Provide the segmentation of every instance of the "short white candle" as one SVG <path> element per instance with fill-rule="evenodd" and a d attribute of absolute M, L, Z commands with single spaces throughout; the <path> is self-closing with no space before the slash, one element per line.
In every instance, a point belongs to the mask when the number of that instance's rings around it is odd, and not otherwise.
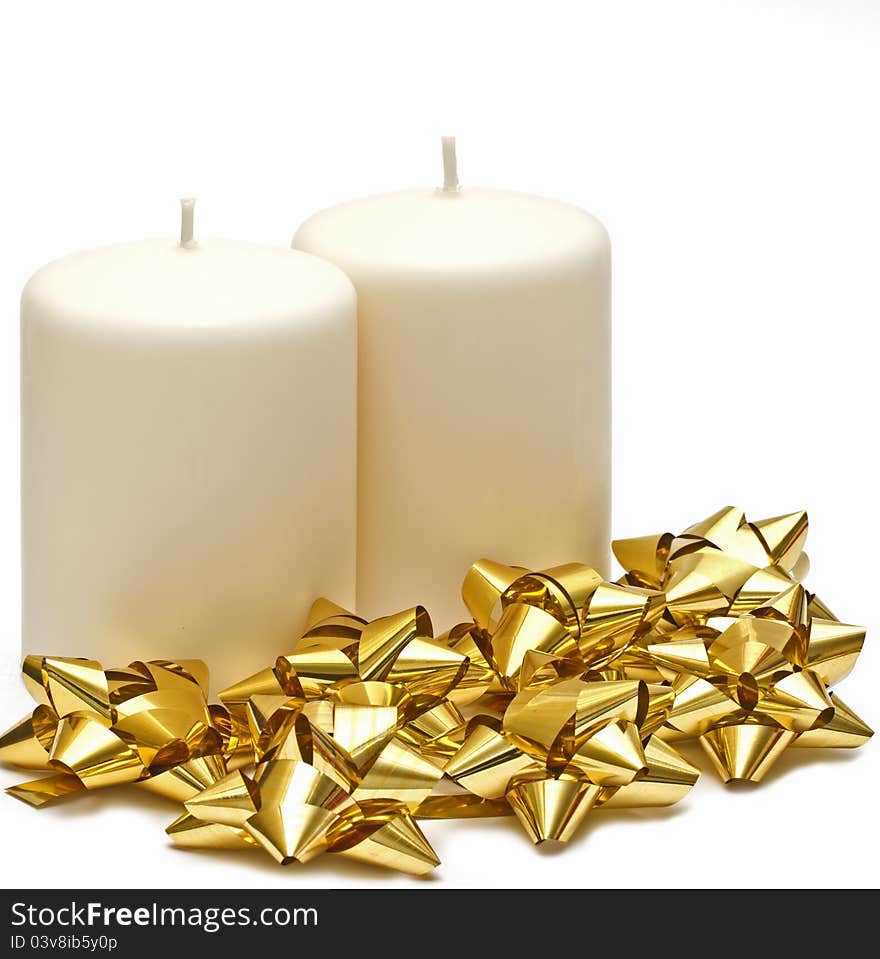
<path fill-rule="evenodd" d="M 426 602 L 438 628 L 463 618 L 457 587 L 470 564 L 484 556 L 537 568 L 579 559 L 604 571 L 608 560 L 610 477 L 610 249 L 606 231 L 596 219 L 576 207 L 527 195 L 459 186 L 453 140 L 443 140 L 444 184 L 441 189 L 398 192 L 358 200 L 314 215 L 297 231 L 293 246 L 334 261 L 352 277 L 359 299 L 359 510 L 358 599 L 360 611 L 368 616 Z"/>
<path fill-rule="evenodd" d="M 215 689 L 273 661 L 299 637 L 310 602 L 321 593 L 347 604 L 354 603 L 356 502 L 356 304 L 353 286 L 337 267 L 306 254 L 237 242 L 194 238 L 192 201 L 184 201 L 180 241 L 151 240 L 117 245 L 64 258 L 41 269 L 27 284 L 22 300 L 23 651 L 92 657 L 110 667 L 149 657 L 203 657 L 211 664 Z"/>

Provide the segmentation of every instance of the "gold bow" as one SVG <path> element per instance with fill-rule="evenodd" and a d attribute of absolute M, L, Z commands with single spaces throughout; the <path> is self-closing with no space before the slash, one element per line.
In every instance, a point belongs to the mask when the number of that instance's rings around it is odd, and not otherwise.
<path fill-rule="evenodd" d="M 137 782 L 160 793 L 169 788 L 174 775 L 208 776 L 226 771 L 222 753 L 225 747 L 224 711 L 208 707 L 205 696 L 208 675 L 201 661 L 163 661 L 135 662 L 124 668 L 104 671 L 98 662 L 82 659 L 28 656 L 23 665 L 24 682 L 39 705 L 0 738 L 0 757 L 6 762 L 29 769 L 52 770 L 52 775 L 11 787 L 7 792 L 37 807 L 83 791 Z"/>
<path fill-rule="evenodd" d="M 641 681 L 585 681 L 574 678 L 541 688 L 529 688 L 514 696 L 500 721 L 481 715 L 471 722 L 466 740 L 445 767 L 446 774 L 480 800 L 490 802 L 506 801 L 534 842 L 569 840 L 593 807 L 670 805 L 683 797 L 699 777 L 699 771 L 653 733 L 667 720 L 674 698 L 669 686 L 649 685 Z"/>
<path fill-rule="evenodd" d="M 443 765 L 465 736 L 465 719 L 449 698 L 468 668 L 468 658 L 433 640 L 430 619 L 421 606 L 369 622 L 323 599 L 314 604 L 305 635 L 290 654 L 279 657 L 276 663 L 219 694 L 240 742 L 247 742 L 254 771 L 250 776 L 239 768 L 186 800 L 186 813 L 168 827 L 169 836 L 181 846 L 262 847 L 281 863 L 306 862 L 325 851 L 414 874 L 427 873 L 440 862 L 413 816 L 443 775 Z"/>
<path fill-rule="evenodd" d="M 665 593 L 665 618 L 672 624 L 680 626 L 703 622 L 711 616 L 741 615 L 764 603 L 806 575 L 810 562 L 803 551 L 808 529 L 807 513 L 803 511 L 750 523 L 740 508 L 725 507 L 706 519 L 691 526 L 678 536 L 668 533 L 613 541 L 612 550 L 625 571 L 623 583 L 660 590 Z"/>
<path fill-rule="evenodd" d="M 478 696 L 484 711 L 471 719 L 466 739 L 444 770 L 466 792 L 427 798 L 418 811 L 420 817 L 449 817 L 516 814 L 534 841 L 567 841 L 593 807 L 668 805 L 683 798 L 700 773 L 671 747 L 653 735 L 671 709 L 674 698 L 670 687 L 636 681 L 617 682 L 616 660 L 641 636 L 648 633 L 664 611 L 663 594 L 659 590 L 605 582 L 594 569 L 575 563 L 536 572 L 484 559 L 473 565 L 465 578 L 461 593 L 474 621 L 456 626 L 441 639 L 471 661 L 457 692 L 469 702 Z"/>
<path fill-rule="evenodd" d="M 788 746 L 855 747 L 871 737 L 873 731 L 829 689 L 850 672 L 864 643 L 865 629 L 840 622 L 823 602 L 796 582 L 809 568 L 804 548 L 808 527 L 807 513 L 799 512 L 749 524 L 741 510 L 729 506 L 676 537 L 671 534 L 616 541 L 612 548 L 625 570 L 625 583 L 651 584 L 666 591 L 666 607 L 662 618 L 616 663 L 622 675 L 655 678 L 671 683 L 677 699 L 661 735 L 668 740 L 697 737 L 725 782 L 737 780 L 759 781 Z"/>
<path fill-rule="evenodd" d="M 267 694 L 257 694 L 258 703 L 248 704 L 259 760 L 251 777 L 239 768 L 186 800 L 186 812 L 167 828 L 174 842 L 189 847 L 236 847 L 261 846 L 280 863 L 305 862 L 326 851 L 415 874 L 427 872 L 440 862 L 411 815 L 443 775 L 442 766 L 419 750 L 421 712 L 413 713 L 413 698 L 402 686 L 380 681 L 352 681 L 333 686 L 321 700 L 288 699 L 270 706 Z M 448 703 L 448 712 L 463 726 L 464 721 Z"/>

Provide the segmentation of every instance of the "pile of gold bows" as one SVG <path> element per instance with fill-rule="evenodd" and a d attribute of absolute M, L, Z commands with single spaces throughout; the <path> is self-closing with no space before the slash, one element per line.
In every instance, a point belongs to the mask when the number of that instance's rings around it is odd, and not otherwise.
<path fill-rule="evenodd" d="M 671 744 L 697 738 L 724 780 L 759 780 L 788 746 L 858 746 L 872 731 L 829 688 L 850 672 L 864 641 L 864 630 L 844 624 L 797 582 L 807 569 L 804 512 L 749 524 L 740 510 L 727 508 L 684 532 L 617 541 L 612 545 L 626 575 L 612 584 L 584 565 L 570 564 L 536 572 L 482 560 L 469 570 L 461 592 L 472 619 L 436 638 L 422 606 L 368 622 L 322 598 L 315 603 L 303 639 L 273 665 L 221 692 L 219 705 L 207 702 L 207 668 L 196 660 L 139 662 L 106 671 L 92 660 L 29 656 L 23 678 L 39 705 L 0 738 L 0 760 L 50 774 L 7 791 L 36 807 L 88 790 L 132 783 L 182 804 L 184 810 L 166 830 L 177 845 L 198 848 L 264 849 L 280 863 L 305 862 L 327 852 L 419 875 L 440 863 L 416 820 L 515 814 L 533 842 L 570 840 L 591 809 L 669 805 L 684 797 L 700 774 Z"/>

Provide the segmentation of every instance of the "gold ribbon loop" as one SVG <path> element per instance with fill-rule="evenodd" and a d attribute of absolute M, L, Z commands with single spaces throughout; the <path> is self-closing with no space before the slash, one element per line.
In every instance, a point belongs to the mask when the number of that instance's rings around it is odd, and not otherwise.
<path fill-rule="evenodd" d="M 581 564 L 572 563 L 534 572 L 484 559 L 475 564 L 465 577 L 462 594 L 475 621 L 455 627 L 446 638 L 447 644 L 470 656 L 480 673 L 471 680 L 484 691 L 514 694 L 525 689 L 549 686 L 572 677 L 614 668 L 614 662 L 658 623 L 667 605 L 661 591 L 605 582 L 595 570 Z"/>

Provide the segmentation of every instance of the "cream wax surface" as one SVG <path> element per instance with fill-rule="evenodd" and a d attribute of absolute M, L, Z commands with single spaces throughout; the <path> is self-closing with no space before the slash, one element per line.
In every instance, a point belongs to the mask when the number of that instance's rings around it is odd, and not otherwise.
<path fill-rule="evenodd" d="M 223 240 L 192 240 L 192 210 L 185 205 L 182 239 L 126 243 L 63 258 L 39 270 L 25 287 L 21 306 L 22 359 L 23 647 L 26 652 L 92 657 L 114 667 L 135 659 L 199 657 L 210 662 L 214 691 L 268 664 L 294 645 L 314 596 L 325 594 L 344 604 L 354 602 L 356 510 L 356 298 L 351 284 L 338 268 L 304 253 Z"/>
<path fill-rule="evenodd" d="M 300 226 L 293 246 L 338 264 L 357 288 L 359 328 L 359 462 L 358 609 L 370 618 L 419 603 L 427 605 L 438 631 L 467 618 L 457 592 L 467 569 L 480 556 L 536 568 L 572 561 L 587 562 L 607 574 L 610 501 L 610 248 L 606 230 L 593 216 L 572 206 L 528 195 L 458 186 L 447 157 L 446 188 L 404 191 L 365 198 L 318 213 Z"/>

